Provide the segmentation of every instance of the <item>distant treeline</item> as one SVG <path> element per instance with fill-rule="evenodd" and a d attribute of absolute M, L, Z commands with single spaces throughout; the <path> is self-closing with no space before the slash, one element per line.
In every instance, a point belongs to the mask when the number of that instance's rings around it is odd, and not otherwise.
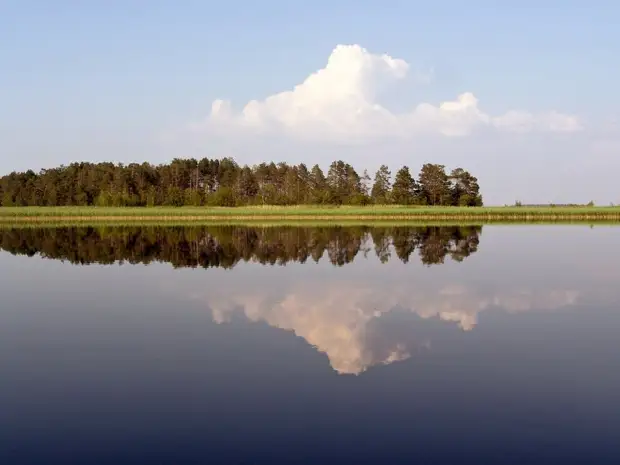
<path fill-rule="evenodd" d="M 0 229 L 0 249 L 15 254 L 32 256 L 39 254 L 45 258 L 66 260 L 74 264 L 109 264 L 125 261 L 133 264 L 157 262 L 167 262 L 176 267 L 231 268 L 241 261 L 254 261 L 262 264 L 283 265 L 291 261 L 303 263 L 309 260 L 317 262 L 325 255 L 334 266 L 341 266 L 351 262 L 361 252 L 365 254 L 373 251 L 384 264 L 393 254 L 406 264 L 416 249 L 422 263 L 429 265 L 443 263 L 446 257 L 460 261 L 477 251 L 482 226 L 460 227 L 283 227 L 250 227 L 228 226 L 200 227 L 144 227 L 120 226 L 96 228 L 92 227 L 26 228 Z"/>
<path fill-rule="evenodd" d="M 575 208 L 586 207 L 591 208 L 595 206 L 593 200 L 586 204 L 569 203 L 565 204 L 559 203 L 535 204 L 524 204 L 520 201 L 516 201 L 514 205 L 515 207 L 536 208 L 550 208 L 548 207 L 557 208 Z M 615 206 L 611 202 L 610 206 Z"/>
<path fill-rule="evenodd" d="M 381 204 L 463 206 L 479 206 L 483 204 L 477 178 L 460 167 L 447 173 L 444 165 L 427 163 L 423 165 L 416 179 L 407 166 L 400 168 L 393 177 L 387 165 L 382 165 L 371 180 L 366 170 L 360 175 L 351 165 L 340 160 L 332 162 L 326 175 L 318 164 L 309 169 L 304 164 L 296 165 L 265 163 L 252 167 L 238 165 L 232 158 L 214 159 L 174 159 L 171 163 L 154 166 L 150 164 L 77 163 L 41 171 L 14 172 L 0 178 L 0 205 L 5 206 L 197 206 L 286 205 L 309 204 L 354 205 Z"/>

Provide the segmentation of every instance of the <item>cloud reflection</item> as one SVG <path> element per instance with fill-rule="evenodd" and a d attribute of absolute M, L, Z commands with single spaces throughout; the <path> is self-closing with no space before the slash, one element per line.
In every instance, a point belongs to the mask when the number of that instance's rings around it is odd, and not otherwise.
<path fill-rule="evenodd" d="M 335 284 L 311 284 L 297 285 L 282 294 L 266 290 L 219 297 L 211 295 L 209 301 L 214 321 L 221 324 L 228 322 L 237 311 L 253 322 L 264 322 L 275 328 L 291 331 L 327 356 L 333 369 L 342 374 L 359 374 L 376 365 L 388 364 L 407 359 L 415 352 L 428 346 L 429 338 L 412 338 L 400 331 L 392 331 L 386 319 L 393 312 L 409 312 L 420 318 L 421 325 L 426 320 L 435 319 L 455 324 L 465 331 L 472 331 L 477 324 L 481 313 L 492 310 L 513 313 L 535 310 L 554 310 L 575 304 L 579 295 L 578 291 L 566 289 L 544 290 L 516 289 L 502 293 L 492 294 L 460 285 L 446 285 L 435 291 L 428 289 L 414 289 L 403 286 L 372 286 L 361 283 L 343 282 Z"/>

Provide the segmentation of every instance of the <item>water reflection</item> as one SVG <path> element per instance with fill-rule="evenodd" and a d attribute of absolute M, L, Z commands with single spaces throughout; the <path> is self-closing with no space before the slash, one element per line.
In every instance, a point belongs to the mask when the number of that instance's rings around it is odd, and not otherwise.
<path fill-rule="evenodd" d="M 46 258 L 67 260 L 75 264 L 109 264 L 120 260 L 132 263 L 168 262 L 177 267 L 214 267 L 231 268 L 241 261 L 255 261 L 262 264 L 281 265 L 291 262 L 319 261 L 326 254 L 330 263 L 338 267 L 351 262 L 361 252 L 366 254 L 373 248 L 382 263 L 386 263 L 393 254 L 406 264 L 417 249 L 421 262 L 428 265 L 443 263 L 447 256 L 456 261 L 460 261 L 477 251 L 482 226 L 460 227 L 386 227 L 380 228 L 358 227 L 250 227 L 218 226 L 214 227 L 107 227 L 17 228 L 0 230 L 0 249 L 16 254 L 32 255 L 39 254 Z"/>
<path fill-rule="evenodd" d="M 417 352 L 430 349 L 432 339 L 425 329 L 430 320 L 440 320 L 468 332 L 475 327 L 481 313 L 491 309 L 513 313 L 531 310 L 550 310 L 575 305 L 580 291 L 566 286 L 548 287 L 499 286 L 492 287 L 463 282 L 464 276 L 461 272 L 456 280 L 437 279 L 427 273 L 417 274 L 414 281 L 402 270 L 381 275 L 375 273 L 298 279 L 288 283 L 280 278 L 277 283 L 226 277 L 217 285 L 211 285 L 203 292 L 204 285 L 197 283 L 186 293 L 210 309 L 214 323 L 228 323 L 237 315 L 242 315 L 250 321 L 266 323 L 272 327 L 292 332 L 326 355 L 332 368 L 340 374 L 359 374 L 374 366 L 406 360 Z M 0 248 L 13 254 L 40 255 L 45 258 L 64 260 L 77 264 L 108 264 L 125 261 L 131 263 L 169 262 L 176 267 L 232 268 L 241 261 L 283 266 L 289 262 L 326 261 L 338 267 L 353 261 L 356 256 L 370 254 L 383 266 L 396 256 L 396 263 L 412 265 L 410 261 L 416 252 L 420 263 L 426 265 L 444 264 L 447 256 L 456 264 L 478 250 L 481 227 L 326 227 L 322 228 L 217 226 L 213 227 L 113 227 L 19 228 L 0 231 Z M 217 274 L 210 276 L 210 281 L 220 279 Z M 400 324 L 394 324 L 397 318 L 404 319 Z"/>
<path fill-rule="evenodd" d="M 0 438 L 0 463 L 597 463 L 618 463 L 617 431 L 620 427 L 620 373 L 617 369 L 620 344 L 619 232 L 617 228 L 484 226 L 484 240 L 477 228 L 322 228 L 76 228 L 2 231 L 0 257 L 0 365 L 4 369 L 0 384 Z M 68 262 L 102 264 L 124 261 L 140 263 L 163 261 L 146 266 L 74 266 Z"/>
<path fill-rule="evenodd" d="M 510 288 L 492 292 L 459 285 L 437 285 L 427 280 L 409 286 L 400 279 L 375 285 L 362 278 L 356 282 L 351 281 L 296 284 L 290 288 L 258 289 L 253 286 L 234 293 L 211 290 L 204 300 L 212 310 L 214 321 L 220 324 L 230 322 L 239 312 L 252 322 L 264 322 L 275 328 L 292 331 L 320 351 L 326 354 L 333 369 L 341 374 L 359 374 L 376 365 L 384 365 L 408 359 L 413 353 L 430 348 L 432 331 L 438 332 L 434 321 L 439 320 L 468 332 L 474 328 L 481 313 L 491 310 L 510 313 L 553 310 L 574 305 L 578 301 L 579 291 L 572 289 L 536 289 Z M 398 320 L 402 321 L 397 326 L 393 323 Z"/>

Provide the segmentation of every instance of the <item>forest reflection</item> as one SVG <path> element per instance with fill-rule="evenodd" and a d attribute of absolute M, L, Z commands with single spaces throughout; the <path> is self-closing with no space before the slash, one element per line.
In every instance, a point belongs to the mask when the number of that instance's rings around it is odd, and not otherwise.
<path fill-rule="evenodd" d="M 275 226 L 107 226 L 103 227 L 10 228 L 0 230 L 0 249 L 15 255 L 41 256 L 45 258 L 64 260 L 74 264 L 109 264 L 120 262 L 135 264 L 147 264 L 153 262 L 166 262 L 176 267 L 231 268 L 241 261 L 252 261 L 267 265 L 283 265 L 290 262 L 320 261 L 325 255 L 332 265 L 341 266 L 352 262 L 358 254 L 374 253 L 383 264 L 394 257 L 406 263 L 416 254 L 424 265 L 443 264 L 447 257 L 459 262 L 478 250 L 482 226 L 445 226 L 423 227 L 393 226 L 387 227 L 345 226 L 311 227 Z"/>

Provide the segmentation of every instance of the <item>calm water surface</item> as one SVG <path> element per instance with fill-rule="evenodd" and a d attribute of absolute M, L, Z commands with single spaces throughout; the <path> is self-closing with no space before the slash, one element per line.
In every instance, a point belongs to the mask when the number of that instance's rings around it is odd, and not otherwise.
<path fill-rule="evenodd" d="M 191 228 L 120 227 L 0 230 L 0 464 L 57 464 L 378 463 L 490 463 L 513 464 L 620 463 L 620 228 L 601 226 L 486 226 L 482 227 L 284 228 L 199 227 Z"/>

